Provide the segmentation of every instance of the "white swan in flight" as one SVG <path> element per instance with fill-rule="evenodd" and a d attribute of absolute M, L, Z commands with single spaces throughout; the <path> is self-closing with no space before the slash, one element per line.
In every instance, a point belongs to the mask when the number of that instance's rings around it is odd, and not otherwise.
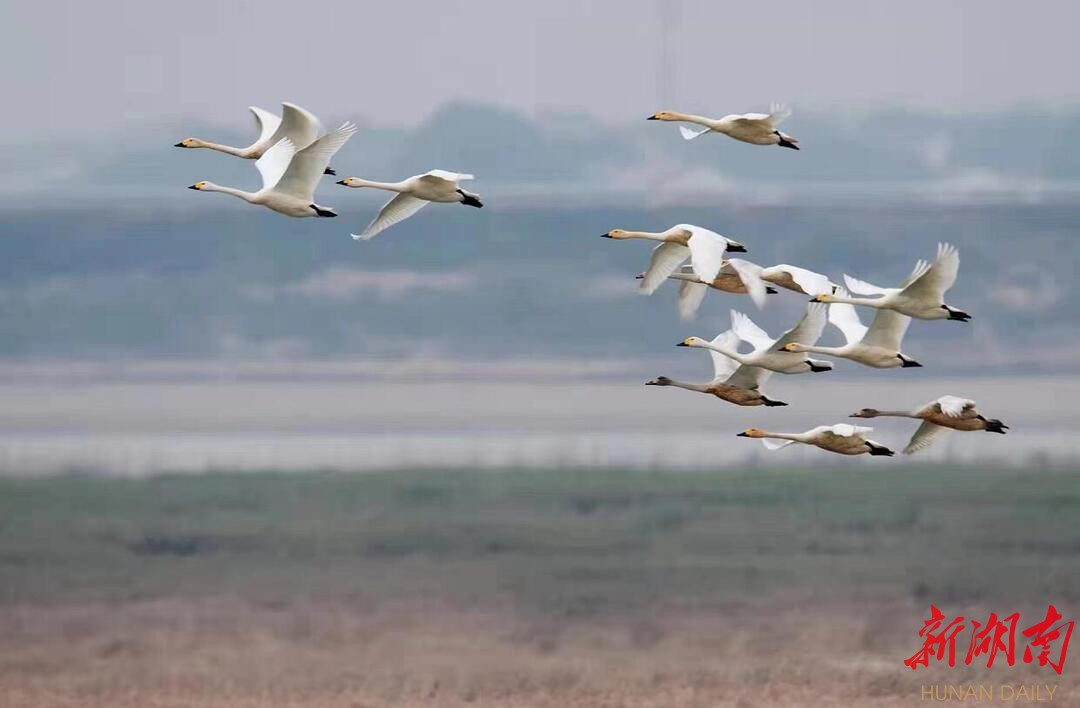
<path fill-rule="evenodd" d="M 192 149 L 207 148 L 246 159 L 258 159 L 271 147 L 284 138 L 289 138 L 298 151 L 304 149 L 326 132 L 318 118 L 305 109 L 292 103 L 284 102 L 282 106 L 282 113 L 280 117 L 263 109 L 254 106 L 248 107 L 255 119 L 259 134 L 255 142 L 245 147 L 234 147 L 190 137 L 182 139 L 174 147 Z M 336 175 L 335 171 L 327 166 L 323 174 Z"/>
<path fill-rule="evenodd" d="M 382 231 L 410 217 L 431 202 L 446 203 L 457 203 L 478 208 L 483 207 L 479 195 L 460 188 L 459 182 L 474 179 L 474 175 L 435 169 L 423 174 L 414 176 L 399 182 L 380 182 L 351 177 L 340 180 L 336 184 L 354 188 L 375 188 L 399 193 L 382 207 L 375 219 L 359 234 L 352 234 L 353 240 L 369 240 Z"/>
<path fill-rule="evenodd" d="M 689 224 L 678 224 L 662 232 L 648 232 L 614 229 L 601 236 L 617 240 L 640 239 L 662 242 L 653 251 L 649 266 L 644 275 L 639 291 L 646 295 L 651 294 L 689 258 L 693 272 L 698 278 L 707 283 L 716 280 L 723 264 L 725 251 L 746 252 L 745 245 L 702 227 Z"/>
<path fill-rule="evenodd" d="M 922 260 L 918 261 L 909 277 L 897 288 L 882 288 L 846 275 L 844 279 L 848 289 L 857 294 L 878 296 L 873 298 L 863 297 L 840 296 L 833 294 L 819 294 L 814 299 L 819 302 L 838 302 L 892 310 L 917 319 L 932 320 L 945 319 L 966 322 L 972 318 L 968 313 L 944 303 L 944 295 L 955 283 L 959 267 L 959 251 L 951 244 L 939 243 L 936 258 L 932 264 Z"/>
<path fill-rule="evenodd" d="M 777 290 L 764 284 L 759 275 L 761 268 L 755 264 L 741 259 L 731 258 L 725 260 L 717 277 L 709 283 L 704 282 L 694 274 L 692 267 L 683 266 L 676 272 L 669 275 L 668 279 L 680 281 L 678 308 L 681 319 L 688 320 L 694 317 L 709 288 L 735 294 L 747 294 L 759 308 L 764 308 L 767 294 L 777 294 Z M 636 279 L 644 279 L 646 274 L 636 275 Z"/>
<path fill-rule="evenodd" d="M 786 351 L 800 353 L 816 353 L 845 358 L 874 368 L 917 367 L 923 366 L 899 350 L 901 341 L 911 321 L 910 317 L 891 310 L 878 310 L 869 328 L 862 324 L 853 305 L 843 303 L 834 303 L 829 306 L 828 321 L 842 332 L 846 341 L 845 346 L 835 347 L 802 344 L 793 342 L 782 347 Z M 836 293 L 841 296 L 847 296 L 847 292 L 841 288 Z"/>
<path fill-rule="evenodd" d="M 832 294 L 838 286 L 829 280 L 825 275 L 803 268 L 786 264 L 779 264 L 774 266 L 763 268 L 759 274 L 762 280 L 773 285 L 813 297 L 819 294 Z"/>
<path fill-rule="evenodd" d="M 268 150 L 255 163 L 263 182 L 263 188 L 256 192 L 249 192 L 204 181 L 193 184 L 188 188 L 202 191 L 223 192 L 292 217 L 333 217 L 338 215 L 331 209 L 314 202 L 314 191 L 331 158 L 357 130 L 356 126 L 346 122 L 336 130 L 320 138 L 302 150 L 297 150 L 288 138 L 284 138 Z"/>
<path fill-rule="evenodd" d="M 770 399 L 760 392 L 759 388 L 769 376 L 771 372 L 759 367 L 740 365 L 726 356 L 715 351 L 710 351 L 714 369 L 714 379 L 707 384 L 693 384 L 680 382 L 664 376 L 649 381 L 644 385 L 671 386 L 708 394 L 740 406 L 765 406 L 772 407 L 789 405 L 787 403 Z M 738 338 L 730 330 L 719 335 L 713 340 L 712 344 L 734 348 L 738 346 Z"/>
<path fill-rule="evenodd" d="M 870 427 L 864 427 L 841 423 L 830 426 L 819 426 L 802 433 L 781 433 L 769 432 L 756 428 L 749 428 L 736 436 L 760 439 L 767 449 L 776 450 L 794 443 L 800 443 L 814 446 L 827 451 L 847 455 L 869 454 L 875 456 L 894 456 L 894 452 L 885 446 L 869 439 L 865 435 L 874 429 Z"/>
<path fill-rule="evenodd" d="M 810 359 L 785 349 L 786 345 L 793 342 L 813 345 L 820 338 L 826 323 L 826 307 L 819 304 L 810 304 L 804 317 L 797 325 L 774 340 L 743 313 L 731 310 L 732 331 L 738 339 L 750 343 L 755 350 L 748 354 L 740 353 L 726 342 L 718 343 L 705 340 L 698 337 L 689 337 L 676 346 L 707 348 L 720 353 L 742 364 L 764 368 L 778 373 L 793 374 L 828 371 L 834 367 L 831 362 Z"/>
<path fill-rule="evenodd" d="M 871 408 L 865 408 L 850 416 L 854 418 L 872 418 L 881 416 L 915 418 L 923 421 L 910 440 L 903 453 L 912 454 L 930 446 L 939 435 L 949 430 L 972 431 L 983 431 L 1004 434 L 1009 427 L 1000 420 L 987 418 L 977 412 L 975 401 L 951 395 L 945 395 L 911 411 L 882 411 Z"/>
<path fill-rule="evenodd" d="M 778 130 L 777 126 L 785 119 L 791 115 L 791 111 L 780 104 L 774 104 L 769 114 L 754 113 L 742 114 L 733 114 L 717 119 L 671 111 L 661 111 L 650 116 L 648 120 L 684 122 L 704 126 L 697 130 L 680 125 L 680 131 L 684 139 L 690 140 L 711 131 L 723 134 L 740 141 L 758 145 L 774 145 L 799 150 L 797 139 Z"/>

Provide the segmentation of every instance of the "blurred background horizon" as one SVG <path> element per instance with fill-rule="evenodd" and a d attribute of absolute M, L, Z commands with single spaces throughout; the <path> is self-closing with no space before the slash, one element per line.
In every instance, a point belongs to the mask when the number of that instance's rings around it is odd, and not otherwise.
<path fill-rule="evenodd" d="M 314 4 L 309 32 L 296 33 L 291 4 L 189 2 L 183 9 L 119 0 L 91 7 L 69 2 L 61 16 L 44 6 L 14 6 L 0 34 L 0 58 L 34 70 L 11 72 L 2 85 L 10 101 L 0 153 L 0 395 L 13 402 L 0 417 L 0 473 L 152 473 L 174 470 L 316 466 L 340 469 L 427 465 L 731 466 L 762 458 L 760 446 L 732 437 L 750 424 L 797 430 L 839 421 L 860 407 L 909 408 L 946 393 L 972 397 L 1014 427 L 1006 440 L 956 434 L 925 459 L 1071 460 L 1080 343 L 1074 268 L 1080 200 L 1080 89 L 1072 73 L 1080 53 L 1070 34 L 1080 11 L 1071 3 L 1050 3 L 1036 16 L 1005 2 L 892 4 L 879 8 L 838 0 L 825 13 L 799 2 L 774 2 L 767 17 L 742 6 L 660 0 L 518 7 L 483 1 L 464 8 Z M 844 272 L 885 285 L 898 282 L 942 240 L 960 246 L 962 272 L 948 299 L 975 315 L 972 323 L 914 322 L 903 347 L 926 368 L 876 372 L 842 360 L 828 375 L 774 376 L 765 391 L 792 406 L 764 414 L 686 392 L 642 387 L 657 374 L 699 383 L 712 377 L 707 355 L 672 346 L 688 335 L 711 337 L 728 327 L 730 309 L 745 311 L 775 336 L 799 319 L 806 299 L 783 291 L 759 312 L 744 298 L 711 292 L 695 322 L 677 320 L 674 283 L 642 299 L 633 277 L 648 264 L 648 245 L 599 240 L 612 227 L 659 230 L 680 222 L 699 224 L 747 243 L 749 261 L 797 264 L 839 279 Z M 177 150 L 171 145 L 187 135 L 243 146 L 255 139 L 248 104 L 276 111 L 285 99 L 308 107 L 329 126 L 353 119 L 362 129 L 333 160 L 339 174 L 394 180 L 436 167 L 475 173 L 483 211 L 433 206 L 367 244 L 348 239 L 377 212 L 386 195 L 323 183 L 318 198 L 339 210 L 336 220 L 291 220 L 231 199 L 182 189 L 198 179 L 255 189 L 253 163 L 205 150 Z M 784 129 L 801 138 L 800 153 L 760 148 L 713 136 L 683 142 L 674 126 L 643 120 L 661 107 L 711 115 L 765 110 L 775 100 L 795 108 Z M 878 420 L 883 437 L 900 449 L 913 423 Z M 817 451 L 785 451 L 768 459 L 819 462 Z M 124 42 L 102 41 L 125 27 Z M 822 343 L 840 343 L 831 326 Z"/>

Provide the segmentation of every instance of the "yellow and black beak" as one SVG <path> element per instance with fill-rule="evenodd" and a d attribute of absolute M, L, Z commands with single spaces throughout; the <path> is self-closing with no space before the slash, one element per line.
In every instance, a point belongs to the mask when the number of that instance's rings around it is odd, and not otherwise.
<path fill-rule="evenodd" d="M 647 120 L 659 120 L 659 118 L 657 114 L 654 114 L 647 117 Z"/>
<path fill-rule="evenodd" d="M 749 437 L 746 432 L 741 432 L 737 434 L 737 437 Z"/>
<path fill-rule="evenodd" d="M 181 148 L 186 147 L 183 142 L 179 142 L 174 145 L 174 147 L 176 147 Z"/>
<path fill-rule="evenodd" d="M 193 184 L 188 187 L 188 189 L 196 190 L 200 190 L 201 189 L 199 185 L 197 184 Z"/>

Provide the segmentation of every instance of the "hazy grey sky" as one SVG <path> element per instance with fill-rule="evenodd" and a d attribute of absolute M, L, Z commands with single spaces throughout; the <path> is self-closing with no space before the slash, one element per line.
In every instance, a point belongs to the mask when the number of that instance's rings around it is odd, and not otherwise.
<path fill-rule="evenodd" d="M 3 62 L 4 141 L 123 129 L 124 125 L 200 116 L 213 121 L 238 121 L 248 103 L 273 107 L 283 99 L 303 103 L 329 122 L 363 116 L 382 122 L 417 122 L 447 99 L 464 98 L 501 103 L 530 113 L 552 108 L 583 109 L 617 122 L 645 116 L 667 95 L 679 106 L 716 113 L 760 109 L 776 98 L 807 108 L 910 104 L 953 110 L 1007 107 L 1024 102 L 1075 103 L 1080 97 L 1080 45 L 1073 36 L 1080 23 L 1080 3 L 1069 0 L 1023 3 L 1012 0 L 906 0 L 899 2 L 774 0 L 766 3 L 662 0 L 396 2 L 243 0 L 191 0 L 181 3 L 115 0 L 22 3 L 3 0 L 5 22 L 0 27 L 0 58 Z M 660 5 L 671 6 L 671 82 L 665 90 L 657 82 L 661 53 Z"/>

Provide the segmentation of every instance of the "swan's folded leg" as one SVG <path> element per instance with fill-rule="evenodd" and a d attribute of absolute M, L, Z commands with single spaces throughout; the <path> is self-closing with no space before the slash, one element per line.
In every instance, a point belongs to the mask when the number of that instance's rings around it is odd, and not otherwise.
<path fill-rule="evenodd" d="M 695 130 L 682 125 L 678 125 L 682 137 L 686 140 L 691 140 L 704 134 L 710 132 L 711 128 L 705 127 L 699 130 Z"/>

